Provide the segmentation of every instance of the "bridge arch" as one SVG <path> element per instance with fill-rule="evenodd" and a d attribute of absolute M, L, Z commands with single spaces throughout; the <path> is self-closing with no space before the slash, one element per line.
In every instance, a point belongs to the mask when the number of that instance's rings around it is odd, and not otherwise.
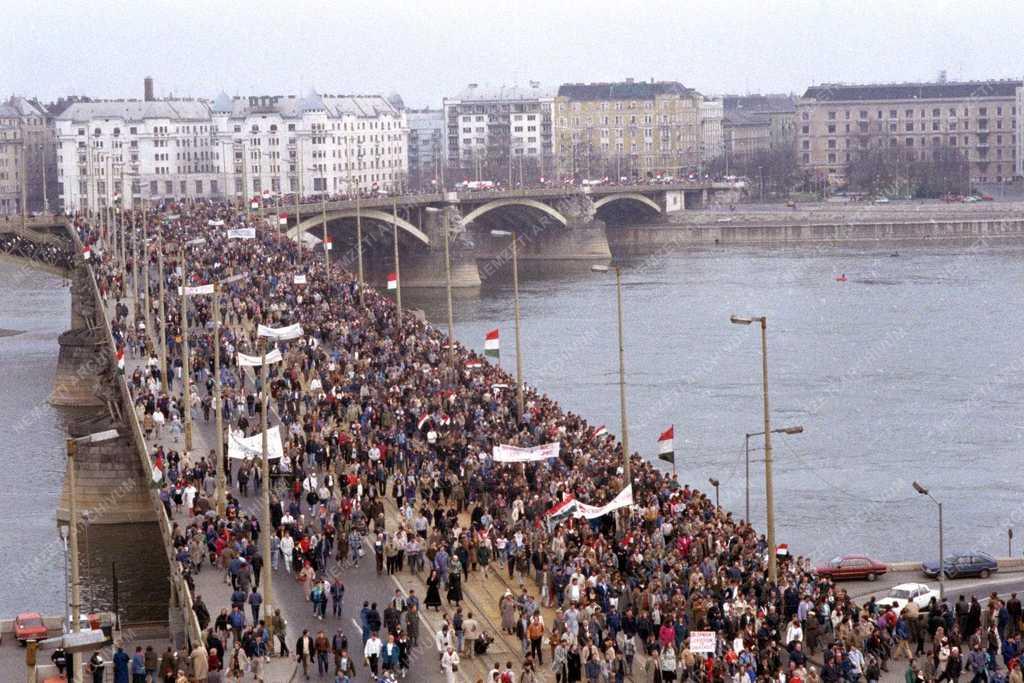
<path fill-rule="evenodd" d="M 654 210 L 659 213 L 663 212 L 662 208 L 653 200 L 643 194 L 629 192 L 631 193 L 620 193 L 607 195 L 595 200 L 593 204 L 595 210 L 613 202 L 623 200 L 629 200 L 638 202 Z"/>
<path fill-rule="evenodd" d="M 497 199 L 486 203 L 474 209 L 464 216 L 462 220 L 464 225 L 468 225 L 481 216 L 493 210 L 506 206 L 514 205 L 530 207 L 541 211 L 559 222 L 563 225 L 567 225 L 567 219 L 557 210 L 546 204 L 532 199 L 524 198 L 511 198 L 507 199 Z"/>
<path fill-rule="evenodd" d="M 374 209 L 362 209 L 359 213 L 361 217 L 397 226 L 402 230 L 424 245 L 430 245 L 429 237 L 415 225 L 400 217 L 396 217 L 391 213 Z M 289 228 L 287 234 L 290 239 L 296 240 L 300 234 L 323 225 L 323 214 L 315 214 L 297 225 Z M 355 218 L 357 213 L 353 208 L 340 211 L 327 212 L 327 222 L 345 218 Z"/>

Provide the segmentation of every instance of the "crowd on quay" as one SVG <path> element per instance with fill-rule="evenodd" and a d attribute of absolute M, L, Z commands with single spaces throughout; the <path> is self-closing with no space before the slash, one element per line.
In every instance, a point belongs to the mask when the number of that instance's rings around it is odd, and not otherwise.
<path fill-rule="evenodd" d="M 392 299 L 313 257 L 301 262 L 296 246 L 271 227 L 259 226 L 255 239 L 225 239 L 224 229 L 246 225 L 246 215 L 226 206 L 168 206 L 150 218 L 148 233 L 179 244 L 204 236 L 205 243 L 188 248 L 184 277 L 193 286 L 247 273 L 223 289 L 221 350 L 224 420 L 247 435 L 259 433 L 263 394 L 284 433 L 284 455 L 274 468 L 269 530 L 245 495 L 264 486 L 257 463 L 243 462 L 234 475 L 240 497 L 232 497 L 222 517 L 213 508 L 215 457 L 154 448 L 153 461 L 163 473 L 161 495 L 168 509 L 184 508 L 192 521 L 173 530 L 181 562 L 195 572 L 214 564 L 230 581 L 232 608 L 226 615 L 197 614 L 206 633 L 195 680 L 240 680 L 275 652 L 288 657 L 290 643 L 303 666 L 343 681 L 355 677 L 356 660 L 375 678 L 400 678 L 419 641 L 418 611 L 443 610 L 445 623 L 434 639 L 440 669 L 451 683 L 462 659 L 486 655 L 487 633 L 463 602 L 463 590 L 491 572 L 506 573 L 510 587 L 499 600 L 500 628 L 522 646 L 521 665 L 494 663 L 485 683 L 533 683 L 546 668 L 559 683 L 619 683 L 623 680 L 798 683 L 876 681 L 901 657 L 907 659 L 906 682 L 959 680 L 967 670 L 974 681 L 1002 679 L 1020 683 L 1020 601 L 936 605 L 925 613 L 912 604 L 900 613 L 855 603 L 844 590 L 815 573 L 808 559 L 779 553 L 777 583 L 769 581 L 767 540 L 750 525 L 634 454 L 631 463 L 634 504 L 598 519 L 552 521 L 546 513 L 568 496 L 600 506 L 625 488 L 621 444 L 544 395 L 527 388 L 524 413 L 517 416 L 513 377 L 461 345 L 449 349 L 443 333 L 409 314 L 399 321 Z M 125 304 L 113 322 L 118 342 L 148 362 L 128 378 L 146 429 L 178 429 L 185 410 L 206 421 L 213 396 L 212 297 L 191 297 L 189 324 L 193 405 L 185 407 L 174 385 L 181 380 L 181 322 L 175 305 L 167 308 L 168 354 L 176 370 L 161 380 L 156 347 Z M 362 559 L 365 534 L 378 572 L 415 571 L 427 580 L 424 598 L 399 594 L 387 606 L 365 605 L 357 612 L 364 642 L 350 645 L 339 635 L 304 633 L 291 644 L 283 620 L 260 613 L 259 572 L 297 573 L 319 617 L 342 614 L 344 570 Z M 256 326 L 282 327 L 300 323 L 302 337 L 279 344 L 284 360 L 270 367 L 268 387 L 235 364 L 236 353 L 261 354 Z M 490 457 L 496 444 L 529 446 L 559 441 L 560 457 L 543 463 L 501 464 Z M 125 286 L 106 257 L 96 270 L 104 296 L 121 300 Z M 713 652 L 692 652 L 689 635 L 713 631 Z M 176 292 L 175 251 L 167 256 L 166 287 Z M 75 220 L 84 241 L 95 241 L 99 234 L 82 217 Z M 261 533 L 273 534 L 270 563 L 258 551 Z M 148 266 L 154 272 L 159 239 L 149 243 Z M 398 524 L 387 524 L 384 506 L 393 504 Z"/>

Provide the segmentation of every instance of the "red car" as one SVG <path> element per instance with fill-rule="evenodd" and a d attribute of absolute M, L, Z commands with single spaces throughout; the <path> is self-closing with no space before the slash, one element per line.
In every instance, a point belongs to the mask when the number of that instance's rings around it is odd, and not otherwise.
<path fill-rule="evenodd" d="M 872 582 L 879 576 L 887 572 L 887 565 L 862 555 L 845 555 L 833 559 L 826 565 L 816 569 L 819 576 L 828 577 L 834 580 L 842 580 L 865 579 Z"/>
<path fill-rule="evenodd" d="M 44 623 L 40 614 L 33 612 L 26 612 L 18 614 L 15 620 L 15 636 L 19 643 L 23 645 L 28 641 L 33 641 L 45 639 L 48 634 L 48 630 Z"/>

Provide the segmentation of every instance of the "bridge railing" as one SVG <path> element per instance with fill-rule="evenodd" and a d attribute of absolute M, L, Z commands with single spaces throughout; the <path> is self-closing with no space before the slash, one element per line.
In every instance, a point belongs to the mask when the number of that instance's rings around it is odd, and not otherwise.
<path fill-rule="evenodd" d="M 134 403 L 124 374 L 115 374 L 114 382 L 117 387 L 122 407 L 122 416 L 132 434 L 136 452 L 140 460 L 151 502 L 157 514 L 157 523 L 160 530 L 170 570 L 172 598 L 176 598 L 186 627 L 186 632 L 192 643 L 199 642 L 203 636 L 193 606 L 193 598 L 175 557 L 171 523 L 157 490 L 152 485 L 155 469 L 150 459 L 143 431 L 134 408 Z M 116 346 L 92 265 L 86 262 L 84 266 L 88 270 L 91 290 L 103 319 L 103 330 L 110 362 L 116 367 Z M 78 253 L 82 251 L 83 245 L 74 227 L 68 223 L 67 228 Z"/>

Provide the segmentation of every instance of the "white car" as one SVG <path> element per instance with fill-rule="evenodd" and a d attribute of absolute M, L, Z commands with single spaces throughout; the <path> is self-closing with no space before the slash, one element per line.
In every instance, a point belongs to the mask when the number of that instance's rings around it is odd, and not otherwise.
<path fill-rule="evenodd" d="M 897 615 L 912 599 L 922 611 L 927 611 L 932 599 L 939 600 L 939 591 L 930 589 L 928 585 L 920 583 L 905 583 L 894 586 L 886 596 L 876 601 L 879 608 L 884 610 L 887 606 L 892 606 Z"/>

